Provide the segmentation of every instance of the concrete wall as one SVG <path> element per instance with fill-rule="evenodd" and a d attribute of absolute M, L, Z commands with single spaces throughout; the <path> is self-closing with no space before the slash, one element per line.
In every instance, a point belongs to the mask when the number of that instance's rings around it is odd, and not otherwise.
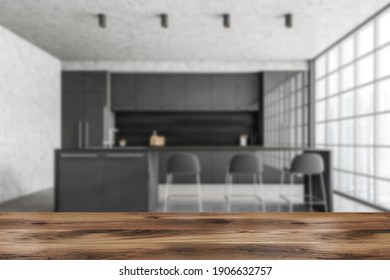
<path fill-rule="evenodd" d="M 0 26 L 0 202 L 5 201 L 41 190 L 46 188 L 53 187 L 54 179 L 54 149 L 60 147 L 60 117 L 61 109 L 60 80 L 61 62 L 57 59 L 6 29 Z"/>

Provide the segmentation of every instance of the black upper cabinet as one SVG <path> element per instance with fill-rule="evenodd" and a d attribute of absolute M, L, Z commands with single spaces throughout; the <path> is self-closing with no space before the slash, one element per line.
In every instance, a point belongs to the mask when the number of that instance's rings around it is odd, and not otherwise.
<path fill-rule="evenodd" d="M 107 79 L 107 74 L 103 72 L 63 72 L 62 79 L 62 148 L 83 148 L 89 146 L 101 146 L 103 141 L 103 110 L 106 103 Z"/>
<path fill-rule="evenodd" d="M 62 92 L 84 92 L 84 82 L 85 84 L 84 77 L 84 73 L 82 72 L 63 72 L 62 77 Z"/>
<path fill-rule="evenodd" d="M 114 74 L 116 75 L 111 75 L 112 93 L 111 95 L 112 109 L 118 111 L 128 110 L 132 110 L 136 109 L 136 103 L 137 98 L 136 93 L 136 76 L 129 74 Z"/>
<path fill-rule="evenodd" d="M 98 72 L 96 73 L 86 73 L 85 76 L 85 92 L 91 94 L 105 94 L 107 91 L 107 73 L 103 72 Z"/>
<path fill-rule="evenodd" d="M 259 74 L 247 74 L 245 75 L 237 75 L 236 80 L 237 86 L 237 90 L 236 103 L 237 109 L 251 110 L 255 111 L 259 109 L 259 101 L 260 89 Z"/>
<path fill-rule="evenodd" d="M 162 111 L 183 110 L 195 111 L 200 110 L 231 111 L 235 110 L 244 111 L 258 111 L 259 87 L 259 74 L 146 74 L 112 74 L 112 109 L 115 111 L 139 111 L 158 110 Z"/>
<path fill-rule="evenodd" d="M 218 110 L 234 110 L 236 106 L 236 75 L 231 75 L 225 74 L 227 75 L 212 75 L 212 108 Z"/>
<path fill-rule="evenodd" d="M 136 83 L 137 101 L 137 108 L 143 110 L 155 110 L 160 109 L 161 99 L 161 79 L 160 75 L 154 74 L 147 74 L 143 75 L 137 75 Z"/>
<path fill-rule="evenodd" d="M 161 84 L 162 88 L 161 95 L 161 108 L 169 110 L 169 109 L 180 110 L 186 108 L 186 83 L 187 83 L 186 79 L 186 75 L 161 75 Z"/>
<path fill-rule="evenodd" d="M 211 109 L 211 75 L 204 75 L 198 74 L 200 75 L 189 75 L 187 78 L 187 109 L 197 109 L 202 110 Z"/>

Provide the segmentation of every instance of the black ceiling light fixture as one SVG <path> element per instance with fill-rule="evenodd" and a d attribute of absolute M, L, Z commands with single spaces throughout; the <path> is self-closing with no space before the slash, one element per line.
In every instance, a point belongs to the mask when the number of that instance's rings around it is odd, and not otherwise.
<path fill-rule="evenodd" d="M 230 28 L 231 26 L 231 18 L 230 14 L 225 13 L 225 14 L 222 15 L 223 19 L 223 26 L 226 28 Z"/>
<path fill-rule="evenodd" d="M 168 28 L 168 15 L 164 13 L 160 15 L 161 21 L 161 26 L 164 28 Z"/>
<path fill-rule="evenodd" d="M 292 28 L 293 26 L 293 15 L 290 13 L 286 14 L 285 15 L 285 26 L 288 28 Z"/>
<path fill-rule="evenodd" d="M 100 14 L 97 15 L 98 19 L 99 26 L 102 28 L 106 28 L 107 24 L 107 18 L 105 14 L 100 13 Z"/>

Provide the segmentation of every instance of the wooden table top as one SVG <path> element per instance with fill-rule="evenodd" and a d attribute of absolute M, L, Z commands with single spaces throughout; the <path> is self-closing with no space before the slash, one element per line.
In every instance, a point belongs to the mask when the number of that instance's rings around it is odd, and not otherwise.
<path fill-rule="evenodd" d="M 366 213 L 157 213 L 0 213 L 0 259 L 159 259 L 370 259 L 390 259 L 390 214 Z"/>

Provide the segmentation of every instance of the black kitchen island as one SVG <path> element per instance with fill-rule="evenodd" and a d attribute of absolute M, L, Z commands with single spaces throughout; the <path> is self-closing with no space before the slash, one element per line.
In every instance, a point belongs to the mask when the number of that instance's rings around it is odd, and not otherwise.
<path fill-rule="evenodd" d="M 182 152 L 192 152 L 199 158 L 202 168 L 202 182 L 206 184 L 224 184 L 227 166 L 234 155 L 240 153 L 257 153 L 264 161 L 264 183 L 279 184 L 281 170 L 267 165 L 264 159 L 273 154 L 280 156 L 302 153 L 318 153 L 323 157 L 326 171 L 324 175 L 329 211 L 333 210 L 331 175 L 331 152 L 327 150 L 279 148 L 266 148 L 259 146 L 178 146 L 156 147 L 140 146 L 136 147 L 94 148 L 74 150 L 56 150 L 55 209 L 59 212 L 152 212 L 158 205 L 158 186 L 165 183 L 166 169 L 167 160 L 172 154 Z M 315 179 L 313 183 L 314 194 L 321 198 L 318 186 L 319 182 Z M 184 178 L 178 183 L 192 183 Z M 303 180 L 307 192 L 307 180 Z M 318 206 L 318 211 L 323 211 L 322 207 Z M 244 183 L 246 178 L 241 178 Z"/>

